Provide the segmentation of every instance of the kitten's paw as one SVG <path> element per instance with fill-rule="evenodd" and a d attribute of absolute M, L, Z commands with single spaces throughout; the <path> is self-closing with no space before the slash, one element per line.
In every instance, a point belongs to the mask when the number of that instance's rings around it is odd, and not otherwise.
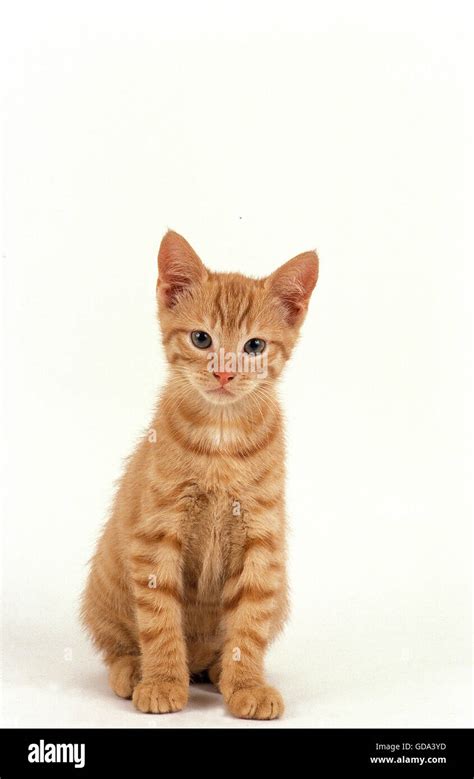
<path fill-rule="evenodd" d="M 281 695 L 277 690 L 269 686 L 255 686 L 236 690 L 230 697 L 227 703 L 229 709 L 233 715 L 240 718 L 249 719 L 269 720 L 278 718 L 284 713 L 284 703 Z"/>
<path fill-rule="evenodd" d="M 182 710 L 186 705 L 188 698 L 188 687 L 176 683 L 160 682 L 140 682 L 135 688 L 133 695 L 133 703 L 138 710 L 145 713 L 150 713 L 161 714 L 175 712 Z"/>
<path fill-rule="evenodd" d="M 118 696 L 128 699 L 132 697 L 133 691 L 140 678 L 140 660 L 138 656 L 126 655 L 116 659 L 110 666 L 109 677 L 109 683 L 111 688 Z"/>

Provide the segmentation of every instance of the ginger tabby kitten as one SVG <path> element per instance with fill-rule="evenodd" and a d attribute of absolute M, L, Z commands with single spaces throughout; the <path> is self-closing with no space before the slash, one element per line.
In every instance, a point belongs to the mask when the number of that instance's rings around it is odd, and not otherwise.
<path fill-rule="evenodd" d="M 281 694 L 265 682 L 264 657 L 267 646 L 283 626 L 288 611 L 285 561 L 284 440 L 281 414 L 274 386 L 295 344 L 319 272 L 316 252 L 301 253 L 266 278 L 255 280 L 236 273 L 210 273 L 185 239 L 171 230 L 162 239 L 158 259 L 159 275 L 157 289 L 159 317 L 170 374 L 160 399 L 150 435 L 145 435 L 129 460 L 116 495 L 113 510 L 94 555 L 82 605 L 82 619 L 109 668 L 110 684 L 117 695 L 130 699 L 141 712 L 165 713 L 179 711 L 187 704 L 190 675 L 203 672 L 218 686 L 230 711 L 239 718 L 272 719 L 284 713 Z M 210 359 L 225 350 L 225 354 L 265 358 L 265 370 L 252 370 L 252 365 L 211 365 Z"/>

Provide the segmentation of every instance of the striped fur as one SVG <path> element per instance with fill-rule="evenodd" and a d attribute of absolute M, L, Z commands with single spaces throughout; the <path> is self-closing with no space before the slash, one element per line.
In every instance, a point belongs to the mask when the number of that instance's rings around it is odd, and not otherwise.
<path fill-rule="evenodd" d="M 143 712 L 165 713 L 182 709 L 187 701 L 190 674 L 207 671 L 221 691 L 230 710 L 238 717 L 271 719 L 283 714 L 283 702 L 279 693 L 264 682 L 264 657 L 267 646 L 282 627 L 288 610 L 285 560 L 284 446 L 281 414 L 274 385 L 294 347 L 317 276 L 318 265 L 315 252 L 299 255 L 266 279 L 256 280 L 237 274 L 221 274 L 208 271 L 185 240 L 171 231 L 162 240 L 159 256 L 158 303 L 163 342 L 170 368 L 170 377 L 159 401 L 151 433 L 144 436 L 128 463 L 115 498 L 113 510 L 94 554 L 82 606 L 83 621 L 109 668 L 111 688 L 120 696 L 133 699 L 135 706 Z M 209 352 L 218 348 L 240 353 L 246 340 L 257 337 L 267 342 L 268 371 L 266 377 L 238 371 L 225 393 L 215 395 L 216 378 L 206 365 Z M 209 350 L 196 349 L 189 337 L 193 330 L 207 331 L 214 341 Z"/>

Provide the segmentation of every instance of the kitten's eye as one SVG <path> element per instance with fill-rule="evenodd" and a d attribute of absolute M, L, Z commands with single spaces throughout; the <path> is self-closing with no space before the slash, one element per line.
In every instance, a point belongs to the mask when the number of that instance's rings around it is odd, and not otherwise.
<path fill-rule="evenodd" d="M 257 338 L 252 338 L 245 343 L 244 347 L 244 351 L 249 354 L 260 354 L 264 351 L 266 347 L 266 343 L 264 340 Z"/>
<path fill-rule="evenodd" d="M 212 338 L 208 333 L 201 331 L 193 331 L 191 334 L 191 338 L 193 345 L 200 349 L 204 349 L 209 347 L 212 343 Z"/>

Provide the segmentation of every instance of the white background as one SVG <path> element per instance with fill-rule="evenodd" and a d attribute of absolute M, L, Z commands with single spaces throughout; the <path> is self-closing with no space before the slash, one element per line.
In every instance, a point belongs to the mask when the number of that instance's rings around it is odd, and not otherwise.
<path fill-rule="evenodd" d="M 469 335 L 472 277 L 468 262 L 468 217 L 472 217 L 468 170 L 472 146 L 467 51 L 473 30 L 462 2 L 97 2 L 67 3 L 45 0 L 4 5 L 4 243 L 4 379 L 8 459 L 3 551 L 3 720 L 6 725 L 74 726 L 279 726 L 233 721 L 210 688 L 195 688 L 187 711 L 164 717 L 146 717 L 108 691 L 105 672 L 77 625 L 78 600 L 92 551 L 125 457 L 149 420 L 154 399 L 165 374 L 155 317 L 156 251 L 168 225 L 184 234 L 211 268 L 264 275 L 300 251 L 317 247 L 322 269 L 301 342 L 281 388 L 288 424 L 288 492 L 293 612 L 289 626 L 268 657 L 269 676 L 287 698 L 287 713 L 280 725 L 321 727 L 470 726 L 470 508 L 472 343 Z"/>

